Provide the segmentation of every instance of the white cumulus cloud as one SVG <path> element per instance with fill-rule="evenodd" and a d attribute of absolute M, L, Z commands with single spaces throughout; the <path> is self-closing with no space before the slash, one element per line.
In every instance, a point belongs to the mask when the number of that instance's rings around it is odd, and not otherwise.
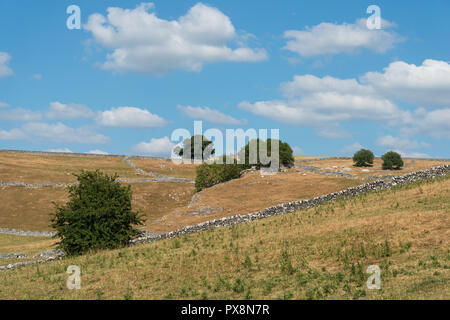
<path fill-rule="evenodd" d="M 112 127 L 142 128 L 159 127 L 163 126 L 167 123 L 164 119 L 157 115 L 152 113 L 147 110 L 134 107 L 123 106 L 121 107 L 113 108 L 107 111 L 99 112 L 96 119 L 99 124 L 103 126 Z"/>
<path fill-rule="evenodd" d="M 384 147 L 393 149 L 408 150 L 420 148 L 426 148 L 430 146 L 428 143 L 415 141 L 410 139 L 406 137 L 394 137 L 390 135 L 386 135 L 388 136 L 384 136 L 377 139 L 377 144 Z"/>
<path fill-rule="evenodd" d="M 106 61 L 102 64 L 102 68 L 117 71 L 132 71 L 150 74 L 163 74 L 176 69 L 182 69 L 190 71 L 200 71 L 205 63 L 224 61 L 241 62 L 254 62 L 268 59 L 265 50 L 258 48 L 254 49 L 243 46 L 233 48 L 227 45 L 232 41 L 237 42 L 240 38 L 229 18 L 217 9 L 201 3 L 197 3 L 184 15 L 175 20 L 159 19 L 153 11 L 154 3 L 142 3 L 134 9 L 125 9 L 118 7 L 108 7 L 106 16 L 97 13 L 90 15 L 84 29 L 91 32 L 94 40 L 99 44 L 111 52 L 107 54 Z"/>
<path fill-rule="evenodd" d="M 41 122 L 30 122 L 22 126 L 22 130 L 30 137 L 34 138 L 38 138 L 42 140 L 55 142 L 58 143 L 68 143 L 91 144 L 103 144 L 109 141 L 107 137 L 101 134 L 96 133 L 89 127 L 72 128 L 65 125 L 63 123 L 49 124 Z"/>
<path fill-rule="evenodd" d="M 413 115 L 407 126 L 403 127 L 401 130 L 404 135 L 414 135 L 423 134 L 434 138 L 441 139 L 450 139 L 450 108 L 439 109 L 427 112 L 424 108 L 419 108 Z"/>
<path fill-rule="evenodd" d="M 185 106 L 179 105 L 176 107 L 185 114 L 191 118 L 196 119 L 208 121 L 214 123 L 220 124 L 237 125 L 243 125 L 248 122 L 244 119 L 240 120 L 236 119 L 217 110 L 206 107 L 199 107 Z"/>
<path fill-rule="evenodd" d="M 0 78 L 2 77 L 6 77 L 10 76 L 14 74 L 13 70 L 8 66 L 11 59 L 11 57 L 8 53 L 4 52 L 0 52 Z"/>
<path fill-rule="evenodd" d="M 110 153 L 97 149 L 93 150 L 91 150 L 86 153 L 90 154 L 104 155 L 108 155 Z"/>
<path fill-rule="evenodd" d="M 428 59 L 420 65 L 409 64 L 402 61 L 393 62 L 381 72 L 368 72 L 360 80 L 371 85 L 378 92 L 388 97 L 396 98 L 425 107 L 450 107 L 450 63 L 443 61 Z"/>
<path fill-rule="evenodd" d="M 12 109 L 5 107 L 7 108 L 4 108 L 0 109 L 0 121 L 19 121 L 23 122 L 32 121 L 37 121 L 41 120 L 42 116 L 40 112 L 37 112 L 22 108 L 10 108 Z"/>
<path fill-rule="evenodd" d="M 173 148 L 175 144 L 171 142 L 169 138 L 166 136 L 162 138 L 153 138 L 148 142 L 142 142 L 136 145 L 131 150 L 136 153 L 141 155 L 156 156 L 170 156 Z"/>
<path fill-rule="evenodd" d="M 341 155 L 342 154 L 348 155 L 352 155 L 356 152 L 364 148 L 360 143 L 356 142 L 351 145 L 345 146 L 340 150 Z"/>
<path fill-rule="evenodd" d="M 73 151 L 68 148 L 57 148 L 55 149 L 44 150 L 47 152 L 62 153 L 73 153 Z"/>
<path fill-rule="evenodd" d="M 324 22 L 312 27 L 307 27 L 303 30 L 289 30 L 284 32 L 284 38 L 289 39 L 284 49 L 291 51 L 298 54 L 303 57 L 310 57 L 328 54 L 351 53 L 361 49 L 365 49 L 379 53 L 383 53 L 392 48 L 398 42 L 402 40 L 397 34 L 391 31 L 386 30 L 394 25 L 386 20 L 382 20 L 382 29 L 378 30 L 369 30 L 366 25 L 366 19 L 359 19 L 353 24 L 349 23 L 337 24 Z"/>
<path fill-rule="evenodd" d="M 396 121 L 400 116 L 405 116 L 393 102 L 379 95 L 369 86 L 363 85 L 354 79 L 340 79 L 328 76 L 321 78 L 312 75 L 294 76 L 293 81 L 281 84 L 281 90 L 286 100 L 279 100 L 259 101 L 254 103 L 244 102 L 240 103 L 239 107 L 250 112 L 288 124 L 322 126 L 326 124 L 335 124 L 341 121 L 361 120 L 370 121 Z"/>
<path fill-rule="evenodd" d="M 27 139 L 27 135 L 20 129 L 16 128 L 9 130 L 0 130 L 0 140 L 23 140 Z"/>
<path fill-rule="evenodd" d="M 76 104 L 72 103 L 66 104 L 57 101 L 55 102 L 51 102 L 48 110 L 46 114 L 46 118 L 53 119 L 70 120 L 82 118 L 90 118 L 94 117 L 94 112 L 86 106 L 80 104 Z"/>

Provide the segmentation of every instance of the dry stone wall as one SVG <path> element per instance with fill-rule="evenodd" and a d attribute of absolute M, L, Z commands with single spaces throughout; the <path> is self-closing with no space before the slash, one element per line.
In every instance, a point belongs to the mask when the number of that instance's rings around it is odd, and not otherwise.
<path fill-rule="evenodd" d="M 443 165 L 426 170 L 414 172 L 400 176 L 396 176 L 389 180 L 384 179 L 371 182 L 358 186 L 306 200 L 290 202 L 277 205 L 252 213 L 245 215 L 236 215 L 208 221 L 192 226 L 187 226 L 179 230 L 161 234 L 141 237 L 131 241 L 131 244 L 143 243 L 172 238 L 182 235 L 187 234 L 248 222 L 255 220 L 292 212 L 313 207 L 342 198 L 352 197 L 378 190 L 389 189 L 396 186 L 418 181 L 423 181 L 450 174 L 450 165 Z"/>

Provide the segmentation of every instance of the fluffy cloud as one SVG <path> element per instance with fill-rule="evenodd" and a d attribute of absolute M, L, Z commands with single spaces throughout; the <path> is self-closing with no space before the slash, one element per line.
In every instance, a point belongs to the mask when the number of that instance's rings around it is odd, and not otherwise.
<path fill-rule="evenodd" d="M 27 136 L 22 130 L 15 128 L 16 129 L 6 130 L 0 130 L 0 140 L 24 140 L 28 137 Z"/>
<path fill-rule="evenodd" d="M 97 149 L 93 150 L 91 150 L 86 153 L 90 154 L 104 155 L 108 155 L 110 153 Z"/>
<path fill-rule="evenodd" d="M 113 108 L 109 110 L 105 111 L 99 113 L 96 120 L 101 125 L 109 127 L 116 127 L 141 128 L 160 127 L 165 125 L 166 121 L 159 116 L 151 113 L 147 110 L 133 107 L 128 107 L 123 107 Z"/>
<path fill-rule="evenodd" d="M 28 109 L 18 108 L 11 109 L 6 107 L 7 108 L 4 108 L 0 109 L 0 121 L 21 121 L 25 122 L 30 121 L 39 121 L 42 117 L 40 113 L 29 110 Z"/>
<path fill-rule="evenodd" d="M 426 107 L 450 107 L 450 64 L 444 61 L 427 59 L 422 64 L 418 66 L 401 61 L 397 61 L 392 63 L 381 72 L 370 72 L 360 79 L 373 86 L 379 93 L 389 97 L 396 98 Z"/>
<path fill-rule="evenodd" d="M 8 53 L 4 52 L 0 52 L 0 78 L 2 77 L 6 77 L 10 76 L 14 74 L 13 70 L 8 66 L 10 59 L 11 61 L 11 57 Z"/>
<path fill-rule="evenodd" d="M 9 104 L 4 102 L 1 102 L 0 100 L 0 108 L 8 108 L 9 106 Z"/>
<path fill-rule="evenodd" d="M 39 122 L 32 122 L 25 124 L 22 128 L 22 130 L 28 137 L 37 138 L 58 143 L 68 143 L 91 144 L 103 144 L 109 141 L 107 137 L 101 134 L 95 133 L 90 127 L 71 128 L 61 123 L 50 124 Z"/>
<path fill-rule="evenodd" d="M 297 146 L 293 146 L 292 148 L 293 152 L 294 157 L 295 156 L 299 156 L 304 154 L 304 152 L 301 148 Z"/>
<path fill-rule="evenodd" d="M 287 124 L 322 126 L 326 124 L 335 124 L 341 121 L 359 120 L 376 121 L 396 121 L 400 116 L 405 116 L 397 106 L 389 100 L 380 96 L 369 86 L 362 85 L 354 79 L 340 79 L 327 76 L 320 78 L 310 75 L 294 76 L 293 81 L 282 84 L 281 89 L 286 100 L 259 101 L 252 104 L 247 102 L 240 103 L 239 107 L 255 114 L 271 118 Z"/>
<path fill-rule="evenodd" d="M 69 120 L 83 118 L 89 118 L 94 117 L 94 113 L 87 107 L 83 105 L 71 103 L 69 104 L 64 104 L 60 102 L 56 101 L 57 102 L 51 102 L 48 110 L 45 116 L 50 119 L 54 119 Z"/>
<path fill-rule="evenodd" d="M 303 57 L 310 57 L 327 54 L 350 53 L 354 52 L 359 49 L 367 49 L 379 53 L 383 53 L 392 48 L 396 42 L 402 41 L 400 37 L 392 31 L 380 30 L 369 30 L 366 25 L 366 19 L 359 19 L 353 24 L 346 23 L 340 24 L 327 23 L 325 22 L 312 27 L 307 27 L 303 30 L 289 30 L 284 33 L 284 37 L 289 40 L 284 48 L 285 49 L 296 53 Z M 382 29 L 392 28 L 393 24 L 385 20 L 382 20 Z"/>
<path fill-rule="evenodd" d="M 384 136 L 377 139 L 377 144 L 384 147 L 393 149 L 408 150 L 420 148 L 425 148 L 430 147 L 428 143 L 414 141 L 404 137 L 394 137 L 390 135 L 386 135 L 388 136 Z"/>
<path fill-rule="evenodd" d="M 411 135 L 424 134 L 430 136 L 434 138 L 443 139 L 450 139 L 450 108 L 439 109 L 428 112 L 422 108 L 417 110 L 413 115 L 412 120 L 410 121 L 408 126 L 406 126 L 401 130 L 404 135 Z"/>
<path fill-rule="evenodd" d="M 241 120 L 236 119 L 230 116 L 208 107 L 201 107 L 183 106 L 179 105 L 176 107 L 185 114 L 191 118 L 208 121 L 214 123 L 220 124 L 235 125 L 243 125 L 247 123 L 247 121 L 243 119 Z"/>
<path fill-rule="evenodd" d="M 360 143 L 356 142 L 351 145 L 346 146 L 341 149 L 340 152 L 342 154 L 348 155 L 352 155 L 356 152 L 364 148 Z"/>
<path fill-rule="evenodd" d="M 138 154 L 152 156 L 170 156 L 173 148 L 175 144 L 171 142 L 167 136 L 162 138 L 153 138 L 148 142 L 142 142 L 133 147 L 132 151 Z"/>
<path fill-rule="evenodd" d="M 155 13 L 150 11 L 155 6 L 151 3 L 142 3 L 134 9 L 124 9 L 117 7 L 108 7 L 106 17 L 100 14 L 91 14 L 84 29 L 91 32 L 94 40 L 105 48 L 113 51 L 107 55 L 106 62 L 102 63 L 102 68 L 117 71 L 132 71 L 153 74 L 163 74 L 176 69 L 182 69 L 190 71 L 200 71 L 205 63 L 224 61 L 243 62 L 253 62 L 267 59 L 267 53 L 262 49 L 253 49 L 241 46 L 234 49 L 227 46 L 229 42 L 240 40 L 229 18 L 217 9 L 200 3 L 196 4 L 184 15 L 175 20 L 166 20 L 158 18 Z"/>
<path fill-rule="evenodd" d="M 54 149 L 44 150 L 47 152 L 64 153 L 73 153 L 73 151 L 68 148 L 64 148 L 60 149 Z"/>
<path fill-rule="evenodd" d="M 296 75 L 291 82 L 282 83 L 280 87 L 284 99 L 277 100 L 259 101 L 253 103 L 241 102 L 239 107 L 254 114 L 292 125 L 303 125 L 316 127 L 318 135 L 329 138 L 344 137 L 349 135 L 338 127 L 341 121 L 372 121 L 392 125 L 400 126 L 401 137 L 409 137 L 420 134 L 426 135 L 434 138 L 450 138 L 450 101 L 450 66 L 448 62 L 432 60 L 425 60 L 421 66 L 417 66 L 399 61 L 392 63 L 381 72 L 369 72 L 358 79 L 340 79 L 328 76 L 322 78 L 311 75 Z M 392 137 L 385 137 L 381 142 L 386 146 L 397 147 L 401 150 L 409 150 L 415 147 L 405 148 L 408 141 L 395 139 L 395 145 Z M 399 108 L 395 102 L 397 100 L 412 103 L 418 107 L 413 111 Z M 428 111 L 421 105 L 435 107 L 433 111 Z M 419 143 L 416 147 L 425 147 Z M 408 142 L 414 146 L 413 140 Z"/>

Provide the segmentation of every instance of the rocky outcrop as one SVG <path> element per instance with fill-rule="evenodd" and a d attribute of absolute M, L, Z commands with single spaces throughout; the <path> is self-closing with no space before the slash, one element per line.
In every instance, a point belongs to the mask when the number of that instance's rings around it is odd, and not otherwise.
<path fill-rule="evenodd" d="M 351 174 L 337 171 L 329 171 L 323 170 L 318 167 L 307 165 L 296 165 L 294 166 L 297 170 L 298 169 L 319 174 L 328 176 L 339 177 L 343 177 L 348 178 L 357 179 L 357 177 Z"/>
<path fill-rule="evenodd" d="M 12 263 L 5 266 L 0 266 L 0 271 L 13 269 L 24 266 L 36 264 L 49 262 L 57 260 L 62 258 L 66 254 L 60 250 L 49 250 L 51 251 L 46 251 L 35 255 L 33 258 L 42 258 L 38 260 L 23 261 Z M 29 258 L 24 254 L 11 253 L 9 254 L 3 254 L 5 255 L 0 254 L 0 258 L 5 257 L 2 259 L 20 259 Z"/>
<path fill-rule="evenodd" d="M 0 271 L 15 269 L 16 268 L 25 266 L 30 265 L 45 263 L 61 259 L 63 257 L 61 256 L 51 256 L 43 259 L 31 261 L 25 261 L 13 263 L 9 264 L 5 266 L 0 266 Z"/>
<path fill-rule="evenodd" d="M 0 234 L 7 234 L 23 236 L 28 236 L 47 237 L 51 237 L 55 235 L 56 233 L 57 232 L 43 231 L 26 231 L 17 229 L 1 228 L 0 229 Z"/>
<path fill-rule="evenodd" d="M 63 256 L 65 255 L 64 251 L 60 250 L 48 250 L 50 251 L 45 251 L 35 255 L 33 258 L 45 258 L 53 256 L 56 257 Z"/>
<path fill-rule="evenodd" d="M 0 252 L 0 259 L 20 259 L 27 258 L 27 256 L 25 254 L 21 253 L 15 253 L 1 254 Z"/>
<path fill-rule="evenodd" d="M 76 182 L 74 183 L 67 183 L 57 182 L 55 183 L 51 182 L 47 182 L 36 184 L 32 184 L 24 182 L 17 181 L 13 181 L 7 182 L 0 181 L 0 188 L 5 187 L 17 187 L 34 188 L 55 187 L 67 187 L 76 184 Z"/>

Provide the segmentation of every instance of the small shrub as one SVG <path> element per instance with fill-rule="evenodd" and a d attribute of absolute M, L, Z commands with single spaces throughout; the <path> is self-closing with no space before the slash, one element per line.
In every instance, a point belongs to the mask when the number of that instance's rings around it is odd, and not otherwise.
<path fill-rule="evenodd" d="M 76 176 L 79 184 L 69 187 L 69 201 L 63 206 L 56 205 L 56 212 L 51 217 L 51 225 L 58 233 L 54 236 L 61 239 L 57 246 L 69 255 L 79 255 L 91 249 L 113 249 L 127 244 L 132 237 L 140 233 L 134 226 L 143 224 L 144 220 L 141 214 L 132 210 L 131 204 L 132 196 L 131 186 L 123 186 L 117 181 L 118 175 L 111 176 L 98 171 L 83 171 Z"/>
<path fill-rule="evenodd" d="M 353 159 L 354 165 L 358 167 L 369 166 L 373 164 L 374 159 L 374 155 L 372 152 L 372 151 L 366 149 L 362 149 L 360 150 L 354 154 Z"/>
<path fill-rule="evenodd" d="M 385 153 L 382 157 L 383 162 L 382 167 L 383 170 L 393 170 L 393 169 L 397 170 L 401 168 L 404 164 L 404 163 L 400 154 L 396 152 L 392 151 L 388 151 L 390 152 Z"/>
<path fill-rule="evenodd" d="M 291 257 L 287 251 L 285 249 L 282 253 L 281 262 L 281 267 L 280 265 L 281 271 L 282 273 L 286 273 L 287 274 L 292 275 L 295 271 L 294 267 L 292 266 Z"/>
<path fill-rule="evenodd" d="M 197 192 L 214 185 L 228 181 L 234 179 L 239 178 L 242 171 L 249 167 L 243 164 L 237 164 L 236 160 L 231 164 L 227 164 L 224 158 L 223 164 L 215 163 L 210 164 L 204 163 L 197 167 L 196 172 L 195 188 Z"/>
<path fill-rule="evenodd" d="M 243 267 L 248 268 L 246 269 L 251 269 L 253 264 L 250 257 L 247 255 L 243 263 Z"/>
<path fill-rule="evenodd" d="M 243 280 L 239 278 L 236 278 L 235 280 L 232 288 L 234 292 L 239 293 L 240 293 L 244 292 L 245 288 L 245 285 Z"/>

